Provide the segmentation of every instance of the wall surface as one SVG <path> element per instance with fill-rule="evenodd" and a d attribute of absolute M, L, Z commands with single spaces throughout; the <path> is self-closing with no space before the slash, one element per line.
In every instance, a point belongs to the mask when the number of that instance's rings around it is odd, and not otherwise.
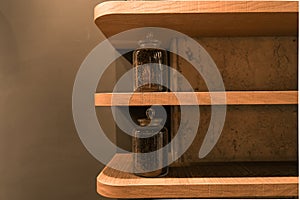
<path fill-rule="evenodd" d="M 75 77 L 81 63 L 88 54 L 104 37 L 93 22 L 93 8 L 102 0 L 93 0 L 89 1 L 81 0 L 54 0 L 50 1 L 40 0 L 0 0 L 0 172 L 0 200 L 34 200 L 38 199 L 49 200 L 57 199 L 70 200 L 82 200 L 105 199 L 96 193 L 96 177 L 104 166 L 91 156 L 82 144 L 75 129 L 72 114 L 72 91 Z M 226 79 L 226 89 L 235 90 L 240 87 L 256 90 L 257 85 L 265 85 L 270 88 L 259 89 L 272 89 L 278 78 L 286 80 L 275 89 L 297 89 L 297 80 L 295 66 L 298 61 L 296 55 L 289 53 L 290 57 L 284 55 L 280 56 L 282 50 L 295 52 L 297 40 L 289 40 L 278 46 L 281 42 L 263 44 L 271 45 L 274 50 L 267 53 L 262 51 L 249 54 L 257 64 L 264 61 L 259 55 L 268 56 L 272 67 L 270 72 L 266 71 L 256 80 L 249 78 L 259 72 L 254 70 L 253 63 L 248 63 L 248 52 L 232 49 L 220 54 L 218 49 L 224 46 L 231 46 L 231 40 L 224 40 L 221 44 L 219 40 L 209 39 L 199 39 L 198 41 L 207 48 L 218 65 L 222 67 L 221 73 Z M 272 119 L 272 112 L 252 113 L 247 107 L 239 108 L 231 108 L 225 129 L 233 135 L 241 136 L 238 141 L 228 140 L 228 136 L 220 140 L 219 146 L 230 144 L 227 149 L 228 155 L 234 155 L 239 158 L 235 153 L 241 141 L 245 144 L 252 145 L 245 140 L 245 133 L 248 127 L 238 126 L 234 129 L 230 127 L 235 121 L 248 122 L 247 116 L 241 120 L 236 113 L 241 111 L 248 114 L 253 118 L 259 114 L 266 120 L 269 128 L 273 128 L 285 134 L 273 138 L 278 141 L 288 135 L 288 139 L 282 139 L 282 151 L 274 152 L 279 158 L 292 155 L 286 159 L 293 160 L 297 153 L 295 148 L 289 148 L 296 145 L 297 140 L 289 141 L 297 136 L 296 132 L 285 133 L 285 126 L 291 129 L 296 130 L 297 108 L 290 106 L 288 108 L 292 114 L 292 122 L 285 115 L 276 125 L 269 123 Z M 97 108 L 97 113 L 102 127 L 110 138 L 117 141 L 118 145 L 125 148 L 130 148 L 130 141 L 125 134 L 116 139 L 114 135 L 115 129 L 109 108 Z M 100 81 L 97 91 L 111 91 L 115 81 L 115 75 L 119 77 L 132 66 L 121 59 L 117 63 L 112 65 Z M 240 76 L 239 70 L 233 70 L 236 74 L 230 73 L 228 69 L 238 68 L 242 62 L 247 68 L 249 77 L 244 80 L 232 79 Z M 195 74 L 193 86 L 197 86 L 199 90 L 203 90 L 198 78 Z M 198 152 L 200 143 L 195 143 L 188 152 Z M 241 39 L 232 43 L 242 46 L 252 47 L 252 43 L 244 46 Z M 258 121 L 252 121 L 248 126 L 255 131 Z M 223 155 L 217 152 L 212 152 L 211 158 L 215 159 Z M 267 141 L 263 133 L 265 127 L 261 126 L 261 141 Z M 186 67 L 183 73 L 190 74 L 194 72 Z M 283 68 L 287 61 L 290 71 Z M 280 107 L 273 112 L 280 112 L 285 109 Z M 268 73 L 273 74 L 274 79 L 265 79 L 270 77 Z M 199 142 L 203 135 L 198 134 Z M 209 113 L 203 119 L 208 119 Z M 268 144 L 274 144 L 271 139 Z M 269 155 L 274 155 L 270 149 Z M 264 84 L 265 80 L 271 84 Z M 185 65 L 183 60 L 180 65 Z M 257 150 L 256 146 L 250 147 Z M 272 58 L 281 57 L 278 60 Z M 117 64 L 118 70 L 114 69 Z"/>
<path fill-rule="evenodd" d="M 71 102 L 73 84 L 77 70 L 85 57 L 103 38 L 93 21 L 93 8 L 101 1 L 97 0 L 86 1 L 82 0 L 53 0 L 49 1 L 41 0 L 0 0 L 0 134 L 0 200 L 33 200 L 38 199 L 49 200 L 58 199 L 71 200 L 84 199 L 89 200 L 102 198 L 96 193 L 95 184 L 95 178 L 103 166 L 90 155 L 82 144 L 76 132 L 72 117 Z M 108 131 L 115 128 L 107 126 Z M 105 124 L 112 124 L 108 119 Z M 110 81 L 103 80 L 103 84 Z M 101 114 L 105 114 L 105 109 Z"/>
<path fill-rule="evenodd" d="M 227 106 L 224 126 L 216 144 L 212 150 L 205 158 L 199 159 L 198 154 L 211 121 L 211 106 L 200 106 L 200 123 L 197 135 L 189 148 L 179 160 L 184 163 L 206 162 L 219 161 L 225 162 L 230 161 L 297 161 L 298 157 L 298 105 L 243 105 Z M 249 91 L 298 90 L 298 41 L 296 37 L 222 37 L 200 38 L 195 38 L 210 55 L 216 64 L 222 77 L 226 91 Z M 188 62 L 189 61 L 178 56 L 173 58 L 173 63 L 177 63 L 176 67 L 189 81 L 195 91 L 208 91 L 207 85 L 202 77 Z M 183 38 L 176 41 L 178 52 L 183 53 L 189 49 L 189 44 Z M 181 112 L 174 111 L 172 116 L 174 125 L 171 130 L 173 135 L 177 134 L 178 124 L 187 124 L 187 122 L 179 123 L 179 117 L 173 117 Z M 192 139 L 187 136 L 176 145 L 177 149 L 181 149 L 184 143 Z M 186 91 L 179 78 L 173 82 L 178 82 L 177 91 Z M 209 77 L 216 81 L 215 73 Z M 184 130 L 189 130 L 189 126 L 183 125 Z M 214 144 L 214 140 L 211 140 L 212 144 Z"/>

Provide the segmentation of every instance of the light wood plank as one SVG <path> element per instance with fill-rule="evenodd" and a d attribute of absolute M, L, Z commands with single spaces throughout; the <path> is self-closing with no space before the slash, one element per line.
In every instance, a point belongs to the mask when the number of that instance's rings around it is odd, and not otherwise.
<path fill-rule="evenodd" d="M 298 1 L 111 1 L 104 2 L 95 7 L 94 16 L 95 22 L 101 31 L 108 37 L 126 30 L 142 27 L 162 27 L 176 30 L 191 36 L 254 36 L 297 35 L 298 29 L 298 24 L 297 20 L 298 14 Z"/>
<path fill-rule="evenodd" d="M 298 196 L 297 162 L 277 162 L 263 163 L 213 163 L 187 167 L 171 168 L 168 176 L 160 178 L 142 178 L 129 173 L 112 169 L 107 167 L 101 172 L 97 178 L 97 189 L 98 193 L 104 196 L 112 198 L 199 198 L 222 197 L 283 197 Z M 124 171 L 128 170 L 131 166 L 132 160 L 130 155 L 126 154 L 117 154 L 109 164 L 121 166 Z"/>
<path fill-rule="evenodd" d="M 127 106 L 125 105 L 134 106 L 162 105 L 194 105 L 191 99 L 196 96 L 198 105 L 225 105 L 223 104 L 232 105 L 259 105 L 266 104 L 264 105 L 281 104 L 298 104 L 298 91 L 237 91 L 231 92 L 225 92 L 226 102 L 223 100 L 224 94 L 223 92 L 178 92 L 174 93 L 170 92 L 162 92 L 140 93 L 95 93 L 95 106 Z M 176 98 L 178 97 L 182 100 L 180 101 Z M 214 99 L 213 103 L 210 99 Z"/>

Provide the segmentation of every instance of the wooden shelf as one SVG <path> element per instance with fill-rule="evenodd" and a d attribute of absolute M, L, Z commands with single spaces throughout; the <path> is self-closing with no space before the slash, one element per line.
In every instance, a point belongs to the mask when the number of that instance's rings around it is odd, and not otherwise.
<path fill-rule="evenodd" d="M 219 40 L 228 37 L 249 37 L 244 53 L 240 57 L 245 57 L 230 65 L 230 69 L 225 73 L 230 74 L 230 79 L 239 76 L 239 80 L 252 78 L 252 76 L 242 76 L 243 71 L 236 73 L 231 73 L 235 70 L 243 70 L 243 68 L 235 68 L 248 59 L 248 49 L 253 50 L 262 40 L 253 41 L 253 36 L 269 36 L 262 46 L 267 50 L 276 50 L 276 55 L 263 55 L 257 59 L 259 53 L 253 54 L 250 58 L 254 60 L 251 65 L 251 70 L 259 67 L 264 60 L 268 61 L 268 66 L 274 67 L 274 72 L 265 73 L 265 77 L 270 76 L 270 86 L 267 90 L 278 88 L 273 82 L 287 86 L 284 88 L 297 88 L 293 85 L 284 83 L 295 80 L 296 73 L 291 69 L 287 77 L 292 79 L 277 76 L 278 67 L 286 70 L 284 62 L 289 62 L 289 69 L 296 65 L 295 48 L 289 48 L 291 44 L 296 45 L 295 39 L 298 35 L 298 1 L 241 1 L 109 1 L 101 3 L 95 7 L 94 14 L 95 23 L 107 38 L 127 30 L 144 27 L 160 27 L 179 31 L 191 37 L 226 37 L 224 38 L 212 38 Z M 168 176 L 159 178 L 143 178 L 124 172 L 132 167 L 132 157 L 128 154 L 118 154 L 112 159 L 111 164 L 120 166 L 123 170 L 118 171 L 106 166 L 97 178 L 97 192 L 103 196 L 114 198 L 213 198 L 298 197 L 298 162 L 234 162 L 234 156 L 223 160 L 227 163 L 216 162 L 212 163 L 198 161 L 197 165 L 177 167 L 171 167 Z M 227 91 L 225 104 L 223 98 L 225 93 L 217 92 L 178 92 L 124 93 L 95 93 L 95 106 L 138 106 L 161 105 L 193 105 L 190 99 L 197 95 L 197 105 L 273 105 L 298 104 L 298 91 Z M 259 135 L 265 136 L 262 141 L 277 140 L 270 144 L 279 144 L 283 137 L 288 137 L 289 141 L 297 141 L 296 107 L 291 106 L 292 110 L 286 110 L 274 105 L 274 112 L 268 107 L 255 107 L 253 112 L 246 110 L 233 110 L 227 121 L 232 122 L 232 119 L 240 119 L 240 116 L 250 114 L 243 120 L 238 122 L 238 126 L 234 127 L 229 122 L 226 134 L 242 135 L 238 143 L 244 148 L 255 143 Z M 144 39 L 146 32 L 141 32 L 134 34 L 130 34 L 130 38 L 109 40 L 118 49 L 136 48 L 138 40 Z M 289 145 L 293 147 L 293 152 L 283 148 L 277 151 L 282 151 L 288 160 L 298 160 L 293 156 L 289 157 L 286 155 L 295 155 L 298 149 L 292 142 L 283 143 L 283 147 Z M 169 36 L 153 32 L 156 38 L 163 42 L 162 47 L 168 47 L 171 43 Z M 279 117 L 266 120 L 251 120 L 259 114 L 267 114 L 263 116 L 271 116 L 273 113 Z M 278 42 L 275 36 L 292 36 L 293 41 Z M 260 153 L 268 160 L 270 148 L 266 146 Z M 278 60 L 278 66 L 272 62 L 282 51 L 281 57 L 288 55 L 287 59 Z M 174 136 L 172 130 L 177 130 L 178 124 L 176 118 L 172 121 L 171 135 Z M 221 42 L 214 54 L 218 55 L 224 48 Z M 200 149 L 192 146 L 191 151 L 186 157 L 191 155 Z M 257 130 L 262 127 L 271 135 L 265 135 Z M 227 141 L 222 146 L 237 146 L 234 141 L 229 145 Z M 257 159 L 249 155 L 245 155 L 245 160 Z M 171 66 L 178 69 L 185 64 L 177 62 L 178 66 Z M 274 139 L 272 135 L 281 133 L 281 136 Z M 237 83 L 229 79 L 231 85 L 240 85 Z M 249 130 L 248 126 L 254 126 L 258 128 Z M 225 59 L 229 60 L 236 55 L 231 55 Z M 244 137 L 242 133 L 246 132 L 250 133 Z M 243 89 L 247 90 L 248 86 L 246 83 Z M 175 114 L 179 112 L 175 106 Z M 185 72 L 190 77 L 192 73 Z M 220 57 L 227 56 L 221 53 Z M 258 83 L 265 84 L 264 80 Z M 179 104 L 178 97 L 182 100 Z M 201 83 L 197 83 L 196 89 Z M 210 102 L 213 96 L 214 102 Z M 239 46 L 241 42 L 236 42 Z M 196 75 L 192 79 L 197 79 Z M 266 88 L 261 86 L 256 88 Z M 183 163 L 179 162 L 177 166 Z M 182 45 L 178 47 L 182 49 Z"/>
<path fill-rule="evenodd" d="M 193 105 L 190 99 L 195 95 L 198 101 L 198 105 L 219 105 L 224 104 L 223 98 L 223 93 L 219 92 L 179 92 L 175 93 L 169 92 L 153 92 L 149 93 L 132 93 L 134 94 L 126 93 L 95 93 L 95 106 L 124 106 L 128 105 L 128 99 L 130 99 L 129 104 L 131 106 L 137 106 L 160 105 Z M 233 91 L 231 92 L 226 92 L 226 97 L 227 105 L 257 105 L 288 104 L 298 104 L 298 91 Z M 213 103 L 211 101 L 211 95 L 217 100 Z M 176 97 L 178 95 L 182 99 L 180 103 Z"/>
<path fill-rule="evenodd" d="M 268 162 L 232 163 L 228 163 L 204 163 L 188 167 L 182 167 L 170 168 L 170 172 L 166 177 L 156 178 L 144 178 L 136 176 L 130 173 L 115 170 L 107 167 L 101 172 L 97 178 L 97 189 L 98 193 L 104 196 L 112 198 L 192 198 L 248 197 L 298 197 L 298 162 Z M 122 166 L 125 171 L 131 167 L 132 160 L 130 154 L 117 154 L 110 163 Z"/>
<path fill-rule="evenodd" d="M 292 35 L 297 36 L 298 28 L 298 1 L 109 1 L 101 3 L 95 7 L 94 14 L 94 18 L 95 22 L 104 35 L 108 37 L 126 30 L 141 27 L 162 27 L 176 30 L 191 36 L 224 36 L 279 36 Z"/>

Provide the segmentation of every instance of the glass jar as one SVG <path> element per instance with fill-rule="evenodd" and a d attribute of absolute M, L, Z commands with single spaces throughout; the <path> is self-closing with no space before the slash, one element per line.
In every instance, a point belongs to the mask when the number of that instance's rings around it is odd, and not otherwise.
<path fill-rule="evenodd" d="M 137 128 L 134 133 L 134 135 L 132 143 L 133 153 L 136 153 L 134 157 L 134 170 L 136 175 L 146 177 L 158 177 L 166 175 L 168 172 L 168 148 L 161 149 L 168 144 L 168 133 L 167 128 L 163 127 L 161 124 L 163 120 L 159 118 L 154 118 L 155 112 L 153 109 L 149 108 L 146 112 L 148 119 L 138 119 L 139 124 L 142 128 Z M 152 155 L 146 154 L 152 152 L 154 153 Z M 161 150 L 162 151 L 156 151 Z"/>
<path fill-rule="evenodd" d="M 140 47 L 133 52 L 133 56 L 134 78 L 135 76 L 134 83 L 134 92 L 162 92 L 168 90 L 168 80 L 167 57 L 167 53 L 165 49 L 160 48 L 161 42 L 153 38 L 153 34 L 149 33 L 145 40 L 141 40 L 138 42 Z"/>

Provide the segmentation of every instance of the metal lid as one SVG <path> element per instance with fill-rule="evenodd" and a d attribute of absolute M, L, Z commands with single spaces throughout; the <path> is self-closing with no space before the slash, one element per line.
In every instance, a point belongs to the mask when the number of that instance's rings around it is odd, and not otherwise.
<path fill-rule="evenodd" d="M 152 121 L 149 119 L 143 118 L 145 119 L 138 119 L 139 125 L 143 127 L 145 126 L 149 126 L 147 125 Z"/>
<path fill-rule="evenodd" d="M 142 126 L 157 126 L 161 125 L 161 124 L 163 120 L 162 118 L 154 118 L 155 116 L 155 110 L 151 108 L 148 108 L 146 112 L 146 114 L 147 118 L 139 119 L 138 120 L 138 121 L 141 127 Z"/>
<path fill-rule="evenodd" d="M 144 119 L 138 119 L 139 125 L 143 127 L 146 126 L 158 126 L 162 124 L 160 123 L 164 120 L 159 118 L 153 119 L 152 120 L 150 119 L 142 118 Z"/>

